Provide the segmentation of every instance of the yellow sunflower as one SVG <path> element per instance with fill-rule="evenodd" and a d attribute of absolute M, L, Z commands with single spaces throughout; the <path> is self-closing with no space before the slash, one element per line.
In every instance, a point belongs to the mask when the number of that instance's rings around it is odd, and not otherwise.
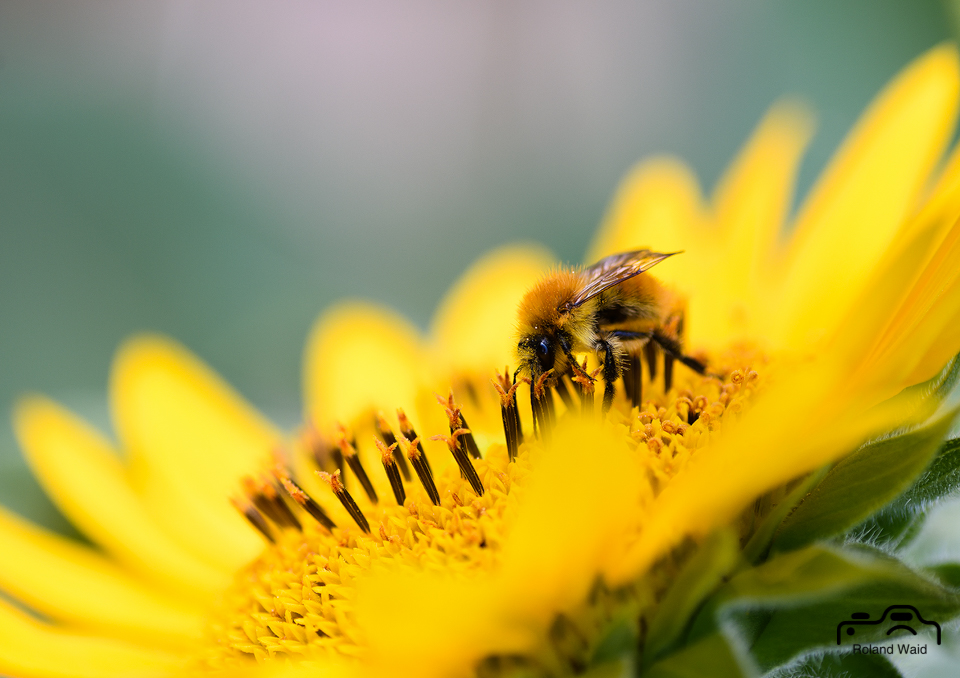
<path fill-rule="evenodd" d="M 645 161 L 624 180 L 587 260 L 644 246 L 685 253 L 659 265 L 654 274 L 688 298 L 686 345 L 710 366 L 705 376 L 678 366 L 671 386 L 646 371 L 642 405 L 633 409 L 622 393 L 604 418 L 592 400 L 591 383 L 557 393 L 555 424 L 539 438 L 517 392 L 532 386 L 513 382 L 516 302 L 552 264 L 548 255 L 531 247 L 509 247 L 482 258 L 450 292 L 426 337 L 402 318 L 370 304 L 346 303 L 321 317 L 306 343 L 303 426 L 292 433 L 275 428 L 184 348 L 161 337 L 137 337 L 120 348 L 109 386 L 116 443 L 46 398 L 24 398 L 13 417 L 17 437 L 40 483 L 92 545 L 76 543 L 0 511 L 0 672 L 18 676 L 172 675 L 276 667 L 306 675 L 496 676 L 519 675 L 737 675 L 776 666 L 830 642 L 778 624 L 777 605 L 823 605 L 877 582 L 943 602 L 943 615 L 960 613 L 960 601 L 933 576 L 916 580 L 887 553 L 823 540 L 871 521 L 876 534 L 895 531 L 889 514 L 872 514 L 907 489 L 933 459 L 953 415 L 928 418 L 955 376 L 950 360 L 960 349 L 960 153 L 942 157 L 954 131 L 960 88 L 960 66 L 955 48 L 944 45 L 922 56 L 891 82 L 865 113 L 796 214 L 788 221 L 796 171 L 812 125 L 797 106 L 777 105 L 761 123 L 708 202 L 683 164 L 670 158 Z M 879 459 L 897 462 L 862 487 L 854 477 Z M 765 623 L 750 633 L 737 615 L 745 609 L 765 609 Z M 925 388 L 890 399 L 905 388 L 932 379 Z"/>

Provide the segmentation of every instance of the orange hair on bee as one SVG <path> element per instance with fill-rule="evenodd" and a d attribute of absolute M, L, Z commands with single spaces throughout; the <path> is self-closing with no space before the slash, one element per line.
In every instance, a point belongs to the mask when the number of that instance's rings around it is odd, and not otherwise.
<path fill-rule="evenodd" d="M 519 305 L 518 320 L 520 333 L 526 333 L 536 328 L 557 327 L 562 323 L 560 308 L 575 297 L 582 284 L 580 272 L 573 270 L 560 269 L 545 276 L 525 294 Z"/>

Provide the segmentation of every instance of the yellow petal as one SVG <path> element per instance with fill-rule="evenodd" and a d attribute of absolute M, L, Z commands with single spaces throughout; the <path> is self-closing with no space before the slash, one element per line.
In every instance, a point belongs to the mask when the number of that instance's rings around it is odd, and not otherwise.
<path fill-rule="evenodd" d="M 16 409 L 15 428 L 25 455 L 42 486 L 65 515 L 89 537 L 125 563 L 171 590 L 194 596 L 206 596 L 230 583 L 228 576 L 192 556 L 157 527 L 130 483 L 127 472 L 109 443 L 85 423 L 51 401 L 37 397 L 22 401 Z"/>
<path fill-rule="evenodd" d="M 902 388 L 930 378 L 952 357 L 960 351 L 960 337 L 956 328 L 960 322 L 960 280 L 956 276 L 930 306 L 928 311 L 915 326 L 901 336 L 882 355 L 883 365 L 888 369 L 885 373 L 888 381 L 894 386 L 890 390 L 894 392 Z"/>
<path fill-rule="evenodd" d="M 889 411 L 862 414 L 870 403 L 859 394 L 846 391 L 843 381 L 846 369 L 821 361 L 783 375 L 780 382 L 770 387 L 734 428 L 725 431 L 720 439 L 701 449 L 653 502 L 643 530 L 627 556 L 611 572 L 610 583 L 624 583 L 643 573 L 653 562 L 688 535 L 702 536 L 714 528 L 729 522 L 744 506 L 762 493 L 849 453 L 861 442 L 889 424 Z"/>
<path fill-rule="evenodd" d="M 425 381 L 424 366 L 426 362 L 419 333 L 410 323 L 390 310 L 365 303 L 343 304 L 327 312 L 315 323 L 306 345 L 304 361 L 304 397 L 307 417 L 315 423 L 321 431 L 329 432 L 337 421 L 351 426 L 358 419 L 371 420 L 374 413 L 381 409 L 391 413 L 399 406 L 411 413 L 416 410 L 419 388 Z"/>
<path fill-rule="evenodd" d="M 645 517 L 644 500 L 653 498 L 641 458 L 615 431 L 588 421 L 570 421 L 559 424 L 554 433 L 556 444 L 550 445 L 534 467 L 529 486 L 525 487 L 517 520 L 511 529 L 503 549 L 501 594 L 529 617 L 547 625 L 558 611 L 568 612 L 584 600 L 597 575 L 617 563 L 626 536 L 637 529 Z"/>
<path fill-rule="evenodd" d="M 846 311 L 863 288 L 864 271 L 870 271 L 897 234 L 919 197 L 953 130 L 960 87 L 956 50 L 951 46 L 939 46 L 906 68 L 881 94 L 868 109 L 820 179 L 800 213 L 790 251 L 783 293 L 779 301 L 780 317 L 775 328 L 779 344 L 801 349 L 820 339 Z"/>
<path fill-rule="evenodd" d="M 262 551 L 262 542 L 231 506 L 227 498 L 238 489 L 241 476 L 262 471 L 280 437 L 277 431 L 199 360 L 171 340 L 146 335 L 127 342 L 116 356 L 111 381 L 111 402 L 120 441 L 129 454 L 131 476 L 154 520 L 194 553 L 231 573 Z"/>
<path fill-rule="evenodd" d="M 185 644 L 200 637 L 203 619 L 199 608 L 155 591 L 91 549 L 29 524 L 0 508 L 0 552 L 8 555 L 0 559 L 0 588 L 38 611 L 58 621 L 70 622 L 79 628 L 146 643 Z"/>
<path fill-rule="evenodd" d="M 950 358 L 960 352 L 960 317 L 954 316 L 952 322 L 947 323 L 938 337 L 931 344 L 927 350 L 919 353 L 916 358 L 912 371 L 906 374 L 902 381 L 904 385 L 916 384 L 928 380 L 940 371 Z"/>
<path fill-rule="evenodd" d="M 785 218 L 789 211 L 799 164 L 813 131 L 812 113 L 798 102 L 784 101 L 772 107 L 718 184 L 713 200 L 720 236 L 727 244 L 728 253 L 736 257 L 729 269 L 729 275 L 745 278 L 745 283 L 760 284 L 760 267 L 769 261 L 777 246 Z"/>
<path fill-rule="evenodd" d="M 551 265 L 553 258 L 542 248 L 531 246 L 509 246 L 491 252 L 473 264 L 448 293 L 435 314 L 431 332 L 436 348 L 434 355 L 450 374 L 491 378 L 492 370 L 515 362 L 515 310 L 521 297 Z"/>
<path fill-rule="evenodd" d="M 690 250 L 710 234 L 703 229 L 703 210 L 701 192 L 695 176 L 682 161 L 669 157 L 647 159 L 638 164 L 622 181 L 593 243 L 589 249 L 586 261 L 590 263 L 610 254 L 647 247 L 660 251 Z"/>
<path fill-rule="evenodd" d="M 724 264 L 722 253 L 723 243 L 706 212 L 698 183 L 694 175 L 681 161 L 671 158 L 655 158 L 639 163 L 621 183 L 595 240 L 589 251 L 587 262 L 592 263 L 600 258 L 614 253 L 644 248 L 667 252 L 682 251 L 681 255 L 670 259 L 656 268 L 654 274 L 660 280 L 687 295 L 689 305 L 685 324 L 690 345 L 700 348 L 725 340 L 715 332 L 717 315 L 725 320 L 730 315 L 726 308 L 730 295 L 724 296 L 723 277 L 716 277 Z M 718 294 L 723 301 L 721 308 L 717 307 Z"/>
<path fill-rule="evenodd" d="M 539 459 L 518 510 L 518 516 L 507 537 L 499 571 L 474 575 L 439 575 L 422 572 L 380 572 L 358 582 L 357 615 L 369 643 L 374 664 L 395 675 L 444 676 L 470 675 L 475 662 L 486 655 L 525 652 L 545 641 L 551 624 L 559 612 L 569 612 L 583 603 L 596 578 L 620 558 L 625 538 L 643 522 L 643 499 L 651 494 L 644 482 L 639 458 L 612 432 L 590 423 L 566 422 L 555 431 L 556 444 Z M 451 614 L 451 609 L 467 612 Z"/>
<path fill-rule="evenodd" d="M 0 673 L 21 678 L 142 678 L 179 675 L 180 662 L 174 657 L 164 652 L 112 638 L 69 632 L 39 622 L 0 599 Z"/>
<path fill-rule="evenodd" d="M 784 102 L 772 107 L 720 182 L 713 200 L 721 250 L 712 252 L 715 270 L 709 283 L 691 291 L 691 316 L 697 316 L 700 325 L 708 326 L 714 345 L 749 336 L 755 338 L 760 334 L 768 321 L 767 306 L 776 295 L 774 272 L 780 255 L 778 242 L 791 204 L 796 176 L 802 156 L 812 133 L 812 117 L 808 110 L 796 103 Z"/>
<path fill-rule="evenodd" d="M 940 366 L 960 349 L 956 343 L 937 341 L 954 323 L 960 311 L 960 223 L 957 223 L 939 244 L 909 286 L 904 284 L 900 299 L 890 295 L 882 295 L 875 303 L 887 306 L 891 309 L 891 318 L 885 327 L 876 334 L 872 347 L 865 352 L 862 370 L 864 377 L 872 382 L 889 383 L 891 387 L 898 390 L 907 385 L 902 380 L 916 369 L 917 364 L 932 346 L 936 345 L 944 359 L 940 362 Z M 893 279 L 896 273 L 890 270 L 887 275 Z"/>

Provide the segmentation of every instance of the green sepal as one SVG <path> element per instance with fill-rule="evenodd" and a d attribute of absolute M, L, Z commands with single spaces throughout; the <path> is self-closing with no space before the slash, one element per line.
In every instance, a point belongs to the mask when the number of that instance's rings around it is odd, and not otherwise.
<path fill-rule="evenodd" d="M 960 486 L 960 438 L 954 438 L 945 442 L 928 469 L 908 491 L 898 499 L 897 503 L 912 506 L 920 506 L 922 510 L 932 503 L 955 493 Z"/>
<path fill-rule="evenodd" d="M 708 536 L 684 566 L 664 597 L 650 622 L 644 646 L 643 666 L 649 666 L 680 641 L 697 608 L 720 584 L 725 576 L 732 572 L 738 563 L 739 547 L 737 538 L 732 530 L 719 530 Z"/>
<path fill-rule="evenodd" d="M 639 675 L 645 678 L 700 678 L 707 676 L 714 678 L 741 678 L 757 676 L 759 673 L 749 657 L 739 657 L 730 644 L 718 631 L 706 636 L 661 660 Z"/>
<path fill-rule="evenodd" d="M 913 481 L 927 468 L 953 423 L 957 410 L 952 411 L 925 426 L 866 444 L 834 465 L 820 483 L 784 521 L 775 536 L 772 551 L 789 551 L 817 541 L 838 535 L 861 523 L 890 502 L 912 485 Z"/>
<path fill-rule="evenodd" d="M 926 619 L 943 622 L 960 613 L 960 594 L 908 568 L 896 559 L 878 550 L 864 546 L 843 548 L 816 545 L 775 556 L 760 566 L 738 573 L 704 604 L 688 636 L 688 642 L 696 642 L 720 631 L 743 644 L 763 671 L 768 671 L 814 651 L 837 652 L 847 647 L 849 638 L 841 636 L 841 645 L 837 643 L 838 625 L 855 612 L 865 612 L 875 619 L 891 605 L 914 605 Z M 862 643 L 887 641 L 885 626 L 857 626 L 856 642 Z"/>
<path fill-rule="evenodd" d="M 946 562 L 924 568 L 924 571 L 934 576 L 947 587 L 960 588 L 960 563 Z"/>
<path fill-rule="evenodd" d="M 923 525 L 925 515 L 930 507 L 942 499 L 955 493 L 960 486 L 960 439 L 951 439 L 944 443 L 929 466 L 913 485 L 887 506 L 851 531 L 854 538 L 890 548 L 898 548 L 911 541 Z"/>
<path fill-rule="evenodd" d="M 773 673 L 769 678 L 806 678 L 813 675 L 819 678 L 902 678 L 902 673 L 883 655 L 857 654 L 848 652 L 840 654 L 831 653 L 827 654 L 818 653 L 805 658 L 799 662 L 790 665 Z"/>

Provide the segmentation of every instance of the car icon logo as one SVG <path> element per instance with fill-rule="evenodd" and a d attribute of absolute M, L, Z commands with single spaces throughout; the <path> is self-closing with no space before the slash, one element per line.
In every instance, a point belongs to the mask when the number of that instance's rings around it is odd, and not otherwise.
<path fill-rule="evenodd" d="M 874 626 L 887 624 L 891 626 L 886 632 L 887 637 L 899 630 L 909 631 L 912 635 L 916 636 L 921 625 L 936 627 L 937 645 L 941 645 L 941 627 L 937 622 L 924 619 L 915 606 L 907 605 L 891 605 L 883 613 L 879 619 L 870 620 L 870 614 L 863 612 L 855 612 L 851 614 L 851 619 L 840 622 L 837 627 L 837 644 L 841 645 L 843 635 L 854 636 L 858 626 Z"/>

